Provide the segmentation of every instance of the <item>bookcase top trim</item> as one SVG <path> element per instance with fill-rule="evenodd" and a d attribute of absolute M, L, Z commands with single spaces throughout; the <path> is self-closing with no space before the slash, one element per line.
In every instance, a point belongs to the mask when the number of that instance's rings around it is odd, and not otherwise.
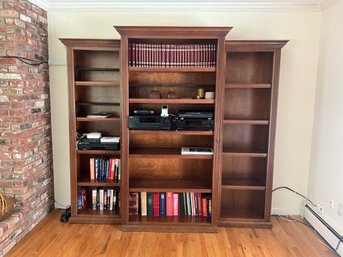
<path fill-rule="evenodd" d="M 226 36 L 228 32 L 233 28 L 231 27 L 187 27 L 152 26 L 114 26 L 120 35 L 125 35 L 129 37 L 146 37 L 169 38 L 181 37 L 190 38 L 215 38 L 221 36 Z"/>
<path fill-rule="evenodd" d="M 226 51 L 239 51 L 250 50 L 248 51 L 257 50 L 257 51 L 281 49 L 283 46 L 287 44 L 288 40 L 227 40 L 226 39 L 225 44 Z"/>

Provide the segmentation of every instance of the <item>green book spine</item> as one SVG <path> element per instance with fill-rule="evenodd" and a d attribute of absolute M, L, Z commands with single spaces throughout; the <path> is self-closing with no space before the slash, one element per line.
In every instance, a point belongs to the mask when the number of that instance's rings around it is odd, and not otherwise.
<path fill-rule="evenodd" d="M 147 192 L 147 215 L 149 216 L 153 216 L 153 192 Z"/>
<path fill-rule="evenodd" d="M 181 191 L 179 194 L 179 205 L 180 215 L 185 215 L 184 202 L 183 194 Z"/>

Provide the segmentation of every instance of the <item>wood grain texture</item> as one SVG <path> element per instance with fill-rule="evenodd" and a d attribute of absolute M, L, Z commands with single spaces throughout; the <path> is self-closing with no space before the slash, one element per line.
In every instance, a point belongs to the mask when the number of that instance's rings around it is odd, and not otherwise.
<path fill-rule="evenodd" d="M 273 229 L 229 228 L 220 228 L 217 233 L 184 233 L 122 232 L 118 226 L 105 225 L 64 224 L 59 222 L 60 210 L 55 210 L 46 218 L 16 246 L 5 257 L 32 257 L 30 256 L 43 257 L 58 256 L 63 257 L 86 256 L 124 256 L 142 256 L 157 257 L 166 256 L 177 257 L 182 256 L 193 257 L 242 257 L 246 256 L 267 257 L 331 257 L 338 256 L 321 243 L 311 228 L 296 222 L 291 222 L 279 217 L 272 217 Z"/>

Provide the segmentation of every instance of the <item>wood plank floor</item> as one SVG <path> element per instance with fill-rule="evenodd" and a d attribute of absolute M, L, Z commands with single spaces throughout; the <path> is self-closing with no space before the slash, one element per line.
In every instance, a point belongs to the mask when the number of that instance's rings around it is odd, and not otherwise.
<path fill-rule="evenodd" d="M 43 257 L 56 256 L 60 257 L 89 256 L 106 256 L 131 257 L 135 256 L 160 257 L 166 256 L 175 257 L 183 256 L 188 257 L 200 257 L 204 256 L 223 257 L 260 256 L 269 257 L 330 257 L 337 256 L 321 242 L 312 229 L 302 224 L 279 217 L 272 217 L 273 229 L 220 228 L 218 233 L 183 233 L 121 232 L 116 226 L 108 225 L 98 225 L 64 224 L 59 222 L 60 210 L 54 210 L 43 221 L 6 255 L 6 257 L 39 256 Z"/>

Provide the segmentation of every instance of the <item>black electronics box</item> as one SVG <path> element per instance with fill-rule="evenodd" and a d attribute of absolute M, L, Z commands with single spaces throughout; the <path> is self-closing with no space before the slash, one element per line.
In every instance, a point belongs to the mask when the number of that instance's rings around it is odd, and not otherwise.
<path fill-rule="evenodd" d="M 180 110 L 178 114 L 178 117 L 182 119 L 182 118 L 197 119 L 213 119 L 214 117 L 214 112 L 211 110 L 194 110 L 182 109 L 184 110 Z"/>
<path fill-rule="evenodd" d="M 196 118 L 181 118 L 183 119 L 178 118 L 174 120 L 174 122 L 173 127 L 177 130 L 185 130 L 204 131 L 210 131 L 214 129 L 214 120 L 210 118 L 206 119 Z"/>
<path fill-rule="evenodd" d="M 87 140 L 79 140 L 77 146 L 79 150 L 119 150 L 120 146 L 120 144 L 119 142 L 115 143 L 100 143 L 100 141 L 98 142 L 90 142 Z"/>
<path fill-rule="evenodd" d="M 128 123 L 128 125 L 129 129 L 136 130 L 170 130 L 171 128 L 171 117 L 162 117 L 159 115 L 132 115 L 134 116 L 129 116 Z"/>

